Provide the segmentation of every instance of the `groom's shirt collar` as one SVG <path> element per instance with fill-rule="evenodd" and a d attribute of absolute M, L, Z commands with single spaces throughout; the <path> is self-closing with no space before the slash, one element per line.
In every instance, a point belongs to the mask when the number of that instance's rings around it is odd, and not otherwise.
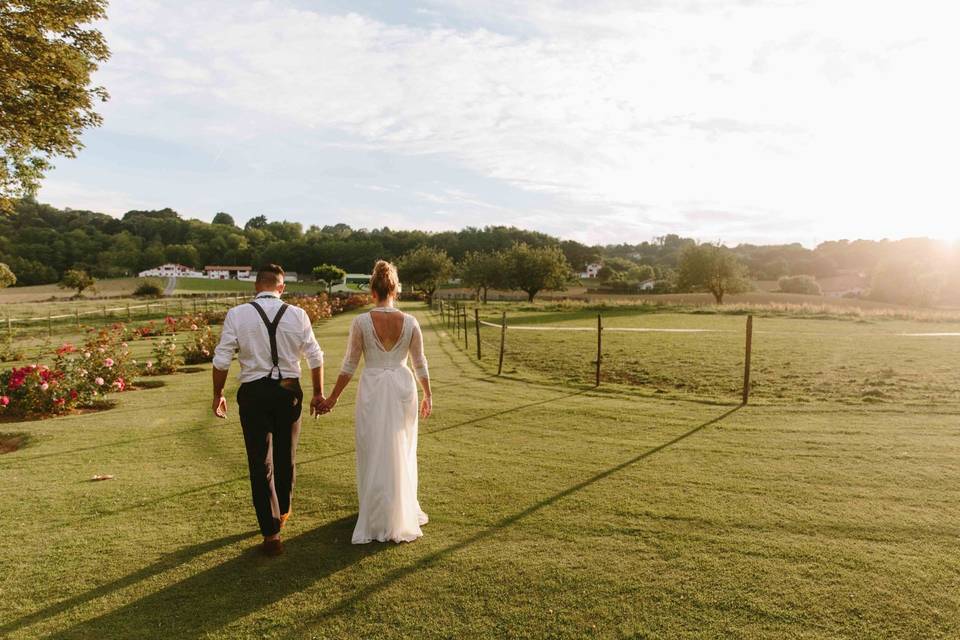
<path fill-rule="evenodd" d="M 280 293 L 273 291 L 264 291 L 257 294 L 254 299 L 262 299 L 267 298 L 280 299 Z"/>

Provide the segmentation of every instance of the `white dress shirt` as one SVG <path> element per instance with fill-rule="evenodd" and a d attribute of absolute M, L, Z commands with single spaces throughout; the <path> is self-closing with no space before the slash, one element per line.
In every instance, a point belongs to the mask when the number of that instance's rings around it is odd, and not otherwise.
<path fill-rule="evenodd" d="M 229 369 L 234 353 L 238 353 L 240 367 L 239 382 L 244 383 L 270 376 L 273 368 L 269 336 L 266 326 L 258 312 L 252 305 L 245 303 L 232 308 L 226 314 L 219 343 L 214 352 L 213 367 L 222 370 Z M 301 308 L 291 305 L 286 311 L 278 324 L 276 336 L 280 374 L 284 378 L 299 378 L 301 374 L 300 360 L 305 356 L 311 370 L 323 365 L 323 353 L 316 339 L 307 313 Z M 255 299 L 270 321 L 274 319 L 281 305 L 280 296 L 272 292 L 260 292 Z"/>

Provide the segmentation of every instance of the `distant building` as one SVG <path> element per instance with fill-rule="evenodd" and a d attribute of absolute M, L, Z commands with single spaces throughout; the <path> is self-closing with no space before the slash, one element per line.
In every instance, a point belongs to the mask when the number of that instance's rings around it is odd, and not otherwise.
<path fill-rule="evenodd" d="M 586 265 L 584 271 L 580 273 L 580 278 L 597 278 L 599 272 L 603 265 L 600 263 L 591 263 Z"/>
<path fill-rule="evenodd" d="M 638 288 L 643 291 L 648 291 L 653 290 L 658 282 L 658 280 L 654 279 L 649 279 L 639 283 Z"/>
<path fill-rule="evenodd" d="M 204 269 L 205 277 L 209 279 L 227 280 L 228 279 L 240 279 L 247 280 L 251 279 L 251 272 L 252 268 L 248 266 L 207 265 Z"/>
<path fill-rule="evenodd" d="M 167 263 L 156 267 L 139 272 L 139 277 L 204 277 L 203 273 L 196 271 L 187 266 L 175 263 Z"/>

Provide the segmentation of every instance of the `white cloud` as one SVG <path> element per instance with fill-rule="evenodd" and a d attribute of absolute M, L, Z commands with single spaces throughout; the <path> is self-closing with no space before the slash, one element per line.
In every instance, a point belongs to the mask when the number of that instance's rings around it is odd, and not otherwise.
<path fill-rule="evenodd" d="M 117 131 L 181 140 L 217 150 L 241 140 L 253 143 L 276 132 L 337 130 L 374 149 L 407 155 L 438 154 L 452 164 L 522 189 L 551 195 L 566 218 L 521 211 L 518 221 L 545 221 L 553 232 L 590 241 L 621 241 L 625 230 L 648 236 L 674 231 L 708 239 L 809 239 L 815 237 L 934 234 L 960 236 L 960 225 L 942 214 L 960 214 L 951 161 L 960 143 L 960 101 L 951 68 L 960 55 L 950 3 L 920 0 L 912 3 L 858 0 L 756 2 L 729 0 L 565 2 L 426 2 L 430 19 L 454 13 L 483 27 L 461 28 L 391 24 L 361 15 L 331 15 L 296 8 L 282 1 L 166 3 L 114 0 L 106 29 L 116 55 L 100 76 L 114 97 L 105 114 Z M 482 210 L 487 198 L 440 190 L 429 195 L 443 200 L 444 211 Z"/>

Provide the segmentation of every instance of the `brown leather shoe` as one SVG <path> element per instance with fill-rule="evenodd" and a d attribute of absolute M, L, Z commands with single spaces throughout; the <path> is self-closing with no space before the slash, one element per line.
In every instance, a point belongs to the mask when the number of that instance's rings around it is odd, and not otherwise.
<path fill-rule="evenodd" d="M 261 549 L 263 554 L 269 557 L 275 557 L 284 553 L 284 547 L 282 541 L 278 539 L 266 540 L 262 543 Z"/>

